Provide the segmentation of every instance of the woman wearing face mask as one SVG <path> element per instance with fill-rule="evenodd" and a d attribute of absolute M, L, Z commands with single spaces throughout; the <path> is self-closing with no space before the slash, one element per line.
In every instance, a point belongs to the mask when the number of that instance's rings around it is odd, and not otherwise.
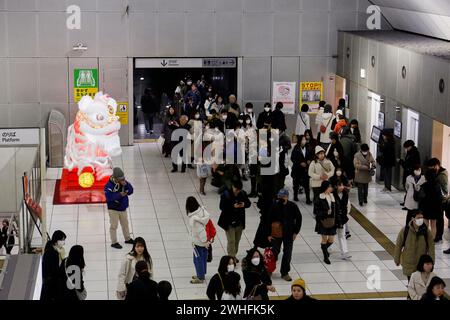
<path fill-rule="evenodd" d="M 220 261 L 218 271 L 211 279 L 208 284 L 207 290 L 206 294 L 210 300 L 222 300 L 222 297 L 224 289 L 224 285 L 225 279 L 229 273 L 234 271 L 236 267 L 236 262 L 234 258 L 230 256 L 223 256 Z"/>
<path fill-rule="evenodd" d="M 358 187 L 358 196 L 359 204 L 361 207 L 365 204 L 367 204 L 368 192 L 368 184 L 372 181 L 372 177 L 375 173 L 376 163 L 372 155 L 369 150 L 369 146 L 366 144 L 361 144 L 361 150 L 355 154 L 353 161 L 355 169 L 355 178 L 354 180 Z"/>
<path fill-rule="evenodd" d="M 332 106 L 328 104 L 324 106 L 324 111 L 321 117 L 323 119 L 322 120 L 319 126 L 320 137 L 318 139 L 321 146 L 326 150 L 331 142 L 330 135 L 332 131 L 331 126 L 332 128 L 332 122 L 334 118 L 334 116 L 332 112 Z"/>
<path fill-rule="evenodd" d="M 307 148 L 311 151 L 310 152 L 312 156 L 314 153 L 315 148 L 318 144 L 317 140 L 313 138 L 313 135 L 311 130 L 306 130 L 304 134 L 304 136 L 306 140 L 306 144 Z"/>
<path fill-rule="evenodd" d="M 334 166 L 330 160 L 326 159 L 325 155 L 325 151 L 322 147 L 318 146 L 315 149 L 315 160 L 310 163 L 308 170 L 308 174 L 310 178 L 310 185 L 313 190 L 314 197 L 313 201 L 315 201 L 318 197 L 321 192 L 321 185 L 323 181 L 328 181 L 334 174 L 335 170 Z"/>
<path fill-rule="evenodd" d="M 251 182 L 251 190 L 248 196 L 252 198 L 257 196 L 257 180 L 258 168 L 257 159 L 258 147 L 257 143 L 258 143 L 257 137 L 258 137 L 256 129 L 249 114 L 245 114 L 243 118 L 244 121 L 243 126 L 243 130 L 245 138 L 245 150 L 246 164 L 248 164 L 248 171 Z"/>
<path fill-rule="evenodd" d="M 297 136 L 302 135 L 304 135 L 306 130 L 310 130 L 311 128 L 309 114 L 308 116 L 309 107 L 307 104 L 303 104 L 297 118 L 295 133 Z"/>
<path fill-rule="evenodd" d="M 60 273 L 59 280 L 59 292 L 58 299 L 60 300 L 71 301 L 86 300 L 87 294 L 84 284 L 83 278 L 85 265 L 84 255 L 84 251 L 83 247 L 79 245 L 75 245 L 70 249 L 68 257 L 62 261 L 59 272 Z M 79 271 L 80 278 L 77 279 L 77 274 L 74 273 Z"/>
<path fill-rule="evenodd" d="M 117 291 L 117 296 L 119 300 L 125 299 L 126 295 L 126 285 L 132 282 L 137 276 L 135 272 L 135 266 L 138 261 L 143 261 L 147 262 L 149 275 L 151 279 L 153 276 L 153 265 L 152 260 L 147 248 L 145 240 L 141 237 L 137 237 L 134 242 L 132 250 L 126 255 L 124 260 L 121 265 L 119 273 Z"/>
<path fill-rule="evenodd" d="M 433 301 L 442 300 L 447 301 L 448 299 L 445 295 L 445 289 L 446 285 L 444 281 L 440 278 L 436 276 L 431 279 L 431 280 L 426 292 L 421 299 L 421 300 L 426 301 Z"/>
<path fill-rule="evenodd" d="M 254 107 L 252 103 L 250 102 L 248 102 L 245 106 L 245 110 L 244 114 L 249 116 L 251 121 L 252 126 L 256 128 L 256 117 L 254 113 Z"/>
<path fill-rule="evenodd" d="M 408 210 L 406 218 L 406 222 L 405 225 L 407 225 L 411 219 L 411 214 L 412 210 L 415 210 L 419 208 L 419 204 L 420 198 L 422 193 L 420 192 L 422 185 L 426 182 L 424 174 L 422 175 L 421 167 L 418 163 L 414 167 L 413 174 L 408 176 L 405 183 L 406 193 L 404 205 Z"/>
<path fill-rule="evenodd" d="M 53 234 L 51 240 L 47 242 L 42 259 L 42 286 L 40 300 L 56 300 L 58 295 L 58 288 L 59 270 L 61 263 L 65 257 L 65 252 L 64 248 L 66 236 L 65 233 L 57 229 Z"/>
<path fill-rule="evenodd" d="M 244 281 L 246 286 L 244 292 L 244 299 L 251 295 L 255 296 L 259 296 L 265 301 L 269 300 L 268 291 L 272 292 L 276 291 L 272 284 L 271 279 L 265 267 L 264 263 L 264 259 L 263 255 L 259 252 L 257 248 L 253 248 L 247 251 L 247 256 L 243 259 L 242 264 L 242 268 Z"/>
<path fill-rule="evenodd" d="M 257 128 L 259 129 L 263 129 L 263 128 L 267 129 L 269 128 L 271 123 L 272 123 L 272 111 L 271 104 L 269 103 L 265 103 L 264 106 L 264 110 L 258 115 L 257 124 Z"/>
<path fill-rule="evenodd" d="M 338 243 L 340 248 L 341 254 L 341 259 L 345 260 L 349 260 L 351 257 L 348 251 L 346 236 L 346 228 L 348 220 L 349 220 L 347 215 L 351 208 L 349 197 L 349 192 L 346 184 L 341 181 L 339 181 L 334 188 L 333 194 L 336 204 L 336 213 L 335 224 L 337 231 Z"/>
<path fill-rule="evenodd" d="M 308 170 L 309 164 L 310 166 L 312 156 L 310 150 L 307 145 L 307 141 L 304 135 L 298 135 L 297 138 L 297 143 L 293 150 L 291 154 L 292 168 L 291 176 L 293 179 L 293 183 L 294 201 L 299 201 L 298 194 L 300 186 L 304 187 L 306 198 L 306 204 L 312 204 L 310 197 L 310 192 Z"/>
<path fill-rule="evenodd" d="M 336 204 L 335 199 L 333 195 L 333 189 L 329 181 L 323 181 L 320 188 L 321 192 L 319 196 L 314 201 L 314 208 L 313 212 L 315 216 L 316 220 L 316 224 L 315 231 L 321 235 L 321 247 L 323 254 L 324 259 L 324 263 L 331 264 L 329 259 L 330 253 L 329 255 L 328 248 L 334 243 L 334 237 L 336 234 Z"/>
<path fill-rule="evenodd" d="M 428 255 L 422 255 L 419 260 L 417 267 L 417 271 L 412 273 L 411 278 L 408 284 L 408 297 L 412 300 L 420 300 L 426 292 L 426 290 L 430 283 L 432 278 L 436 276 L 433 271 L 434 267 L 434 263 L 432 258 Z"/>

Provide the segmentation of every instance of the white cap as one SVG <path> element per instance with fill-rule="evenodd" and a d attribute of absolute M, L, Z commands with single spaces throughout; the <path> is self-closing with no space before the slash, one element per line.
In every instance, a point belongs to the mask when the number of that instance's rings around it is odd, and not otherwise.
<path fill-rule="evenodd" d="M 317 154 L 321 152 L 325 152 L 325 150 L 320 146 L 316 146 L 315 150 L 315 154 Z"/>
<path fill-rule="evenodd" d="M 343 111 L 340 109 L 336 111 L 336 115 L 343 115 Z"/>

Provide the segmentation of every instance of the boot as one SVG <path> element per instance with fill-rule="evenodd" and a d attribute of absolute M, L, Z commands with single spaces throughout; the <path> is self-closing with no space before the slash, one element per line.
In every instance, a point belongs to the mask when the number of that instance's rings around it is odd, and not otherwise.
<path fill-rule="evenodd" d="M 297 202 L 299 201 L 298 194 L 298 193 L 294 191 L 294 201 Z"/>
<path fill-rule="evenodd" d="M 327 250 L 333 243 L 327 242 L 326 245 Z"/>
<path fill-rule="evenodd" d="M 324 262 L 327 264 L 331 264 L 330 260 L 329 259 L 329 254 L 327 250 L 327 244 L 321 244 L 321 248 L 324 256 Z"/>
<path fill-rule="evenodd" d="M 251 191 L 249 195 L 248 196 L 248 197 L 253 198 L 257 196 L 256 187 L 257 184 L 256 179 L 255 177 L 251 177 Z"/>

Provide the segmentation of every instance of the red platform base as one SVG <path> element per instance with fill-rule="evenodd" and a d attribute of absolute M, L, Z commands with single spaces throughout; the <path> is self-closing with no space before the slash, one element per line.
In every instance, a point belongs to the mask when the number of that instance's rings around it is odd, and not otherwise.
<path fill-rule="evenodd" d="M 109 177 L 95 182 L 93 186 L 89 188 L 83 188 L 79 185 L 78 181 L 77 168 L 70 171 L 63 169 L 61 179 L 56 181 L 53 202 L 54 205 L 74 204 L 106 203 L 104 192 L 104 187 L 108 181 Z M 88 169 L 82 171 L 84 172 L 93 171 Z"/>

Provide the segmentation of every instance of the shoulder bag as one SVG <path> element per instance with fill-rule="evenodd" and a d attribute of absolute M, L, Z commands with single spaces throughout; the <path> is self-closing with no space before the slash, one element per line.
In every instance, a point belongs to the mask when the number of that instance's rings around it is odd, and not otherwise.
<path fill-rule="evenodd" d="M 257 290 L 260 285 L 256 285 L 252 290 L 248 296 L 247 296 L 246 300 L 251 300 L 249 301 L 256 300 L 262 300 L 262 298 L 260 294 L 256 295 Z"/>
<path fill-rule="evenodd" d="M 65 272 L 67 277 L 66 284 L 68 289 L 71 290 L 75 290 L 78 300 L 86 300 L 87 296 L 87 291 L 85 287 L 81 291 L 75 288 L 74 283 L 73 285 L 72 281 L 67 272 L 67 260 L 65 260 L 64 264 Z M 80 271 L 81 273 L 81 270 Z"/>
<path fill-rule="evenodd" d="M 328 127 L 333 117 L 330 117 L 330 118 L 326 126 L 323 125 L 323 123 L 320 127 L 320 132 L 322 133 L 326 133 Z"/>

